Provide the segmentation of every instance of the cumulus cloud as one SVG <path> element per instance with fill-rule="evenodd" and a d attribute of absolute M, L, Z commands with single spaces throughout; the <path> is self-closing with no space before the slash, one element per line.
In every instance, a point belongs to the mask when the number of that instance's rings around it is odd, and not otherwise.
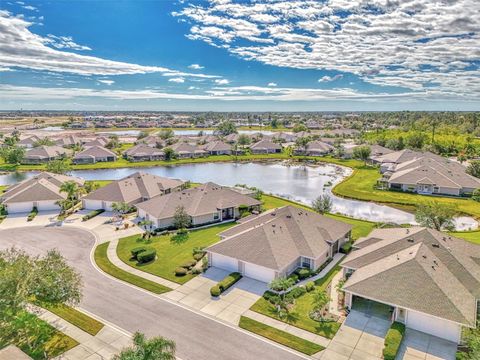
<path fill-rule="evenodd" d="M 177 77 L 175 78 L 171 78 L 168 80 L 169 82 L 180 83 L 184 83 L 185 81 L 185 79 L 181 77 Z"/>
<path fill-rule="evenodd" d="M 169 74 L 166 76 L 184 76 L 202 78 L 219 78 L 214 75 L 184 73 L 163 67 L 142 65 L 124 62 L 114 61 L 93 56 L 88 56 L 65 51 L 69 49 L 82 50 L 89 50 L 88 46 L 76 44 L 71 37 L 50 35 L 45 37 L 32 33 L 29 28 L 32 24 L 20 16 L 14 16 L 8 11 L 0 10 L 0 66 L 10 68 L 23 68 L 46 71 L 71 73 L 79 75 L 111 75 L 157 73 Z"/>
<path fill-rule="evenodd" d="M 215 82 L 216 84 L 221 85 L 225 85 L 230 83 L 230 81 L 226 79 L 216 79 Z"/>
<path fill-rule="evenodd" d="M 106 79 L 99 79 L 98 82 L 104 84 L 108 85 L 109 86 L 115 83 L 115 81 L 114 80 Z"/>
<path fill-rule="evenodd" d="M 173 14 L 192 23 L 188 38 L 195 40 L 200 40 L 221 48 L 241 58 L 280 67 L 326 70 L 352 74 L 366 82 L 381 86 L 392 86 L 404 89 L 429 91 L 433 88 L 446 95 L 455 94 L 460 97 L 472 92 L 480 93 L 480 2 L 476 0 L 441 1 L 431 0 L 405 0 L 400 1 L 378 0 L 371 2 L 360 0 L 328 0 L 324 1 L 300 0 L 260 0 L 253 2 L 212 2 L 200 5 L 185 4 L 183 9 Z M 327 76 L 322 82 L 332 80 Z"/>
<path fill-rule="evenodd" d="M 191 69 L 197 70 L 204 69 L 204 66 L 202 66 L 198 64 L 192 64 L 188 66 Z"/>
<path fill-rule="evenodd" d="M 338 74 L 332 77 L 328 76 L 324 76 L 317 81 L 319 82 L 330 82 L 338 80 L 344 77 L 342 76 L 344 75 Z"/>
<path fill-rule="evenodd" d="M 272 87 L 276 87 L 277 85 L 278 84 L 274 82 L 270 82 L 270 84 L 269 82 L 267 86 Z"/>

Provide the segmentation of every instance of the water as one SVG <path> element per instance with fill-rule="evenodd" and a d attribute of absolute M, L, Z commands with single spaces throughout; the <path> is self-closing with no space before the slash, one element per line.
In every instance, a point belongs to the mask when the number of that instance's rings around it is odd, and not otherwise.
<path fill-rule="evenodd" d="M 64 131 L 64 128 L 60 126 L 50 126 L 46 127 L 38 130 L 42 131 L 46 131 L 55 132 Z"/>
<path fill-rule="evenodd" d="M 105 131 L 97 132 L 97 134 L 102 135 L 109 135 L 128 136 L 137 136 L 140 134 L 141 130 L 114 130 L 110 131 Z"/>
<path fill-rule="evenodd" d="M 129 168 L 86 170 L 74 170 L 71 174 L 88 180 L 114 180 L 122 178 L 138 171 L 144 171 L 155 175 L 199 182 L 211 181 L 223 185 L 232 186 L 238 184 L 245 184 L 259 188 L 266 192 L 309 205 L 311 204 L 312 200 L 322 194 L 327 194 L 331 196 L 333 201 L 333 211 L 342 214 L 356 218 L 380 222 L 390 222 L 400 224 L 415 224 L 414 215 L 388 206 L 362 201 L 339 198 L 331 193 L 333 186 L 350 174 L 351 169 L 331 164 L 325 164 L 315 167 L 299 165 L 287 165 L 283 163 L 203 163 L 199 164 L 191 164 L 145 168 Z M 37 172 L 26 172 L 24 173 L 11 173 L 0 175 L 0 185 L 12 184 L 33 176 Z M 457 230 L 474 229 L 479 225 L 474 219 L 467 217 L 461 217 L 456 220 Z"/>
<path fill-rule="evenodd" d="M 199 132 L 203 132 L 204 135 L 210 135 L 214 133 L 214 130 L 191 129 L 187 129 L 185 130 L 174 130 L 174 134 L 177 135 L 185 135 L 196 136 Z M 273 131 L 257 130 L 239 130 L 238 133 L 241 134 L 245 134 L 249 135 L 257 133 L 260 133 L 264 135 L 271 135 L 275 133 Z"/>

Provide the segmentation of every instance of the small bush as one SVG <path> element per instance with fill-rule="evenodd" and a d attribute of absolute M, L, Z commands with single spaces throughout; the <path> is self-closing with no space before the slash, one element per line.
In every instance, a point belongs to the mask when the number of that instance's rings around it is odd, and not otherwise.
<path fill-rule="evenodd" d="M 213 286 L 210 290 L 211 296 L 216 297 L 217 297 L 221 294 L 221 290 L 219 286 L 217 285 Z"/>
<path fill-rule="evenodd" d="M 207 257 L 203 257 L 202 260 L 202 270 L 205 272 L 208 268 L 208 259 Z"/>
<path fill-rule="evenodd" d="M 104 212 L 106 210 L 102 209 L 98 209 L 90 212 L 82 217 L 82 221 L 86 221 Z"/>
<path fill-rule="evenodd" d="M 273 292 L 268 290 L 263 294 L 263 298 L 273 304 L 277 303 L 280 299 L 279 295 Z"/>
<path fill-rule="evenodd" d="M 314 290 L 315 288 L 315 283 L 312 281 L 310 281 L 306 283 L 305 288 L 307 292 L 310 292 Z"/>
<path fill-rule="evenodd" d="M 203 271 L 197 268 L 193 268 L 191 272 L 192 274 L 197 275 L 201 273 Z"/>
<path fill-rule="evenodd" d="M 194 260 L 186 262 L 182 265 L 181 266 L 181 267 L 189 270 L 193 268 L 196 264 L 197 262 Z"/>
<path fill-rule="evenodd" d="M 298 275 L 294 273 L 290 275 L 286 278 L 291 279 L 292 282 L 296 284 L 297 282 L 298 284 L 299 279 Z"/>
<path fill-rule="evenodd" d="M 203 258 L 204 254 L 205 253 L 197 253 L 193 255 L 194 260 L 199 261 Z"/>
<path fill-rule="evenodd" d="M 147 248 L 146 250 L 137 254 L 137 259 L 139 263 L 146 263 L 155 260 L 156 256 L 156 250 L 153 248 Z"/>
<path fill-rule="evenodd" d="M 180 276 L 178 277 L 185 276 L 187 273 L 187 269 L 186 269 L 182 267 L 177 267 L 175 270 L 175 276 Z"/>
<path fill-rule="evenodd" d="M 222 292 L 226 291 L 229 288 L 242 278 L 242 276 L 241 274 L 237 272 L 234 272 L 230 274 L 221 281 L 218 284 L 218 285 Z"/>
<path fill-rule="evenodd" d="M 309 269 L 303 268 L 298 270 L 297 269 L 296 274 L 297 274 L 299 279 L 302 280 L 309 277 L 311 275 L 311 271 Z"/>
<path fill-rule="evenodd" d="M 353 246 L 351 242 L 348 242 L 343 245 L 342 246 L 340 250 L 340 252 L 345 253 L 343 254 L 347 254 L 352 250 L 352 246 Z"/>
<path fill-rule="evenodd" d="M 306 293 L 307 291 L 305 288 L 305 287 L 298 286 L 289 291 L 287 295 L 290 296 L 295 299 L 298 298 Z"/>
<path fill-rule="evenodd" d="M 137 259 L 138 254 L 147 250 L 147 248 L 143 246 L 139 247 L 137 247 L 132 249 L 131 251 L 131 255 L 133 259 Z"/>
<path fill-rule="evenodd" d="M 396 356 L 398 352 L 405 332 L 405 325 L 398 322 L 394 322 L 389 329 L 385 338 L 383 352 L 384 360 L 395 360 Z"/>

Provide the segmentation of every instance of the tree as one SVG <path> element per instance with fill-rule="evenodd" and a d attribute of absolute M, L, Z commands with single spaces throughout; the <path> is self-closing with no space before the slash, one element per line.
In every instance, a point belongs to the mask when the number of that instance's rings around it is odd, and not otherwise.
<path fill-rule="evenodd" d="M 77 183 L 73 181 L 65 181 L 60 187 L 60 192 L 64 192 L 67 193 L 67 199 L 73 202 L 77 200 L 79 196 L 79 188 Z"/>
<path fill-rule="evenodd" d="M 147 137 L 150 134 L 146 131 L 140 131 L 138 135 L 137 136 L 137 140 L 140 140 Z"/>
<path fill-rule="evenodd" d="M 324 290 L 320 291 L 321 290 L 314 292 L 312 299 L 312 304 L 314 317 L 317 318 L 321 318 L 322 316 L 322 311 L 325 307 L 330 301 L 331 300 L 327 293 Z"/>
<path fill-rule="evenodd" d="M 150 239 L 153 225 L 153 221 L 144 219 L 146 220 L 143 220 L 138 223 L 145 231 L 145 237 L 146 239 Z"/>
<path fill-rule="evenodd" d="M 465 172 L 472 176 L 479 178 L 480 178 L 480 160 L 472 160 L 468 166 Z"/>
<path fill-rule="evenodd" d="M 318 196 L 316 199 L 313 200 L 312 204 L 312 208 L 317 212 L 321 214 L 324 214 L 332 211 L 332 200 L 330 196 L 326 194 Z"/>
<path fill-rule="evenodd" d="M 415 220 L 421 225 L 430 228 L 438 230 L 446 229 L 447 230 L 452 230 L 455 228 L 454 224 L 453 219 L 456 214 L 456 208 L 445 204 L 441 204 L 433 201 L 430 201 L 419 205 L 415 214 Z"/>
<path fill-rule="evenodd" d="M 15 146 L 11 146 L 13 147 L 6 148 L 1 151 L 1 156 L 4 160 L 6 163 L 13 164 L 19 164 L 21 163 L 25 156 L 25 149 L 21 147 Z"/>
<path fill-rule="evenodd" d="M 217 135 L 226 136 L 228 135 L 237 133 L 237 131 L 236 127 L 234 123 L 228 120 L 226 120 L 219 123 L 214 133 Z"/>
<path fill-rule="evenodd" d="M 269 287 L 272 290 L 279 292 L 278 300 L 275 305 L 278 313 L 281 318 L 289 312 L 288 306 L 293 302 L 292 298 L 286 296 L 286 292 L 290 287 L 294 285 L 293 280 L 285 277 L 275 279 L 270 282 Z"/>
<path fill-rule="evenodd" d="M 238 145 L 245 146 L 250 144 L 251 142 L 251 140 L 249 136 L 245 134 L 240 134 L 238 137 Z"/>
<path fill-rule="evenodd" d="M 180 206 L 175 209 L 175 211 L 173 219 L 173 224 L 175 228 L 180 229 L 184 229 L 190 226 L 191 224 L 191 218 L 188 214 L 183 206 Z"/>
<path fill-rule="evenodd" d="M 475 190 L 474 191 L 472 194 L 472 199 L 475 201 L 480 202 L 480 188 Z"/>
<path fill-rule="evenodd" d="M 463 337 L 462 338 L 468 350 L 467 352 L 457 352 L 457 360 L 476 360 L 480 359 L 480 328 L 477 327 L 477 329 L 466 329 Z"/>
<path fill-rule="evenodd" d="M 58 160 L 53 160 L 48 162 L 46 166 L 46 170 L 49 172 L 57 174 L 64 174 L 70 171 L 71 171 L 71 167 L 69 161 L 65 159 L 56 159 Z"/>
<path fill-rule="evenodd" d="M 117 135 L 110 135 L 109 137 L 109 141 L 105 146 L 106 148 L 111 149 L 115 149 L 119 147 L 120 146 L 119 139 Z"/>
<path fill-rule="evenodd" d="M 166 140 L 170 138 L 173 138 L 174 136 L 175 135 L 173 130 L 171 129 L 163 129 L 165 130 L 161 130 L 158 135 L 162 140 Z"/>
<path fill-rule="evenodd" d="M 164 156 L 166 161 L 170 161 L 176 158 L 176 154 L 174 150 L 172 148 L 168 147 L 167 147 L 163 149 L 164 153 Z"/>
<path fill-rule="evenodd" d="M 133 337 L 133 346 L 123 349 L 120 354 L 114 355 L 113 360 L 176 360 L 175 356 L 176 346 L 174 342 L 162 337 L 154 337 L 150 339 L 146 339 L 145 335 L 138 332 L 136 332 Z"/>
<path fill-rule="evenodd" d="M 86 194 L 88 194 L 98 189 L 99 188 L 99 184 L 97 182 L 91 181 L 86 181 L 84 184 L 83 189 Z"/>
<path fill-rule="evenodd" d="M 33 147 L 46 146 L 50 146 L 55 145 L 55 142 L 49 138 L 47 137 L 45 137 L 38 140 L 39 141 L 34 142 Z"/>
<path fill-rule="evenodd" d="M 304 131 L 308 131 L 308 129 L 305 125 L 300 123 L 296 123 L 292 129 L 293 132 L 296 133 L 302 132 Z"/>
<path fill-rule="evenodd" d="M 371 152 L 371 148 L 369 146 L 365 145 L 360 145 L 362 146 L 358 146 L 353 149 L 353 156 L 355 159 L 359 159 L 365 162 L 365 165 L 370 156 Z"/>
<path fill-rule="evenodd" d="M 307 137 L 301 137 L 296 139 L 295 144 L 298 148 L 302 149 L 303 153 L 305 154 L 307 150 L 308 145 L 310 141 L 311 140 Z"/>

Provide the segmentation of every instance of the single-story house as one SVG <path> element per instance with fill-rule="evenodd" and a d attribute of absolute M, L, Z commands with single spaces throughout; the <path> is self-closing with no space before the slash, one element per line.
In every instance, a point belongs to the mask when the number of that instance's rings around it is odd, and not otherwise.
<path fill-rule="evenodd" d="M 297 137 L 295 134 L 284 132 L 279 132 L 272 135 L 271 138 L 274 139 L 280 140 L 287 143 L 295 142 L 295 141 Z"/>
<path fill-rule="evenodd" d="M 371 156 L 370 160 L 374 164 L 380 165 L 380 172 L 383 173 L 389 171 L 397 165 L 401 163 L 413 160 L 422 157 L 425 153 L 412 150 L 408 149 L 397 151 L 378 156 Z"/>
<path fill-rule="evenodd" d="M 103 136 L 100 136 L 85 142 L 83 145 L 85 148 L 95 146 L 99 146 L 104 147 L 109 143 L 109 139 Z"/>
<path fill-rule="evenodd" d="M 55 140 L 56 145 L 64 147 L 72 147 L 76 145 L 81 145 L 83 140 L 74 135 L 68 135 L 70 136 L 62 137 L 61 137 Z"/>
<path fill-rule="evenodd" d="M 117 160 L 117 155 L 112 151 L 101 146 L 92 146 L 87 148 L 84 150 L 79 152 L 74 156 L 73 161 L 76 164 L 85 164 L 101 162 L 111 162 Z"/>
<path fill-rule="evenodd" d="M 203 150 L 207 151 L 210 155 L 231 155 L 232 153 L 231 145 L 228 144 L 221 141 L 213 141 L 215 142 L 210 142 L 203 146 Z"/>
<path fill-rule="evenodd" d="M 208 152 L 204 150 L 199 148 L 198 146 L 194 145 L 184 142 L 178 142 L 170 146 L 166 146 L 171 148 L 179 158 L 190 158 L 206 156 L 208 155 Z"/>
<path fill-rule="evenodd" d="M 156 196 L 167 194 L 175 190 L 179 190 L 185 182 L 177 179 L 166 178 L 142 172 L 137 172 L 120 180 L 114 181 L 107 185 L 98 189 L 83 197 L 82 202 L 83 208 L 92 210 L 99 209 L 103 209 L 108 211 L 112 211 L 112 203 L 123 202 L 132 205 L 148 200 Z"/>
<path fill-rule="evenodd" d="M 245 206 L 250 210 L 257 210 L 261 207 L 261 202 L 249 196 L 243 195 L 232 189 L 209 182 L 198 187 L 187 189 L 177 192 L 155 197 L 147 201 L 137 204 L 138 214 L 138 218 L 152 221 L 155 228 L 163 229 L 173 227 L 174 225 L 174 215 L 178 207 L 183 207 L 191 219 L 192 226 L 198 226 L 225 221 L 226 220 L 236 219 L 240 217 L 240 207 Z"/>
<path fill-rule="evenodd" d="M 435 230 L 419 227 L 405 228 L 375 229 L 366 237 L 355 241 L 355 250 L 347 256 L 341 264 L 347 280 L 343 286 L 346 296 L 346 306 L 354 309 L 357 299 L 366 299 L 392 307 L 391 320 L 400 322 L 413 329 L 458 343 L 461 339 L 462 327 L 476 327 L 480 296 L 480 246 Z"/>
<path fill-rule="evenodd" d="M 271 140 L 263 139 L 252 145 L 250 147 L 252 154 L 262 154 L 277 153 L 281 153 L 282 149 L 282 148 L 279 144 L 275 143 Z"/>
<path fill-rule="evenodd" d="M 309 142 L 306 148 L 296 148 L 295 150 L 295 154 L 297 155 L 318 156 L 322 156 L 332 152 L 334 149 L 334 147 L 328 144 L 321 141 L 313 141 Z"/>
<path fill-rule="evenodd" d="M 155 147 L 152 147 L 142 143 L 129 148 L 123 154 L 126 159 L 133 162 L 138 161 L 147 161 L 162 160 L 166 157 L 163 151 Z"/>
<path fill-rule="evenodd" d="M 28 164 L 39 164 L 58 159 L 66 158 L 72 154 L 72 151 L 68 149 L 55 145 L 51 146 L 41 146 L 33 148 L 27 151 L 21 163 Z"/>
<path fill-rule="evenodd" d="M 248 277 L 265 282 L 269 282 L 276 278 L 286 277 L 299 268 L 317 269 L 336 254 L 344 243 L 350 240 L 352 226 L 348 224 L 326 217 L 314 212 L 290 206 L 270 210 L 259 215 L 253 215 L 241 220 L 238 225 L 219 234 L 223 240 L 206 248 L 211 266 L 217 267 L 230 271 L 237 271 Z"/>
<path fill-rule="evenodd" d="M 8 213 L 17 213 L 30 212 L 35 206 L 39 210 L 58 210 L 61 208 L 55 203 L 66 198 L 66 193 L 60 191 L 61 185 L 68 181 L 76 182 L 80 187 L 84 184 L 83 180 L 78 178 L 46 172 L 40 174 L 9 187 L 0 197 L 1 202 L 6 205 Z"/>
<path fill-rule="evenodd" d="M 33 148 L 36 143 L 41 140 L 42 140 L 39 136 L 35 135 L 31 135 L 33 136 L 28 136 L 23 138 L 18 141 L 16 145 L 20 147 L 29 148 Z"/>

